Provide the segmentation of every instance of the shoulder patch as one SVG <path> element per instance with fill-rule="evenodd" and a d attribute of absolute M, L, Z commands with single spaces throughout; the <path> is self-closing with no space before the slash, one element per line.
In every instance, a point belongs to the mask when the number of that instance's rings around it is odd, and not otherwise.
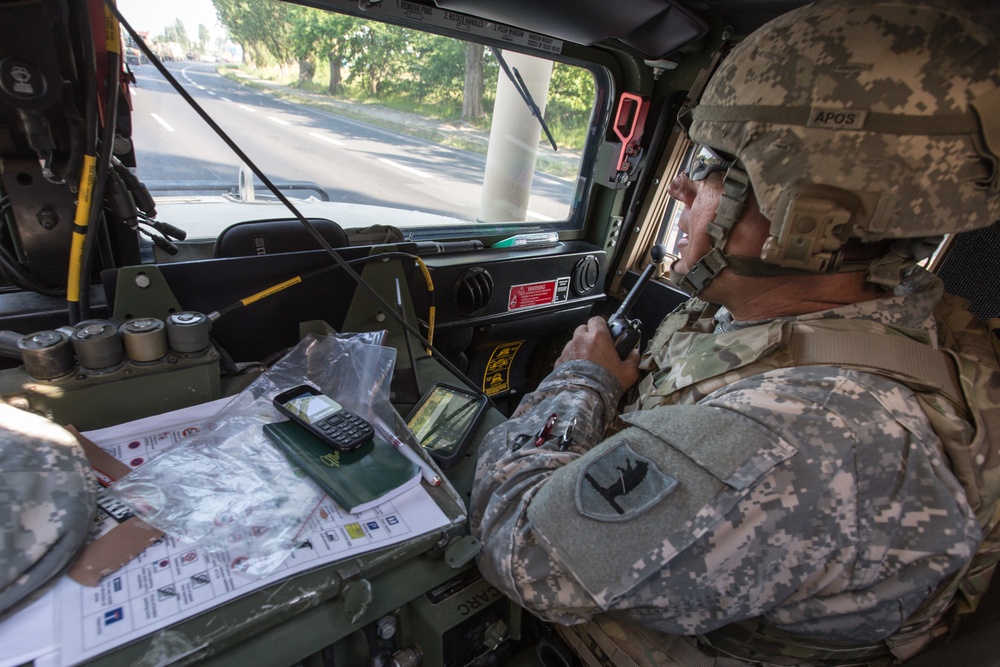
<path fill-rule="evenodd" d="M 548 480 L 536 492 L 526 511 L 533 537 L 580 582 L 602 609 L 608 609 L 613 601 L 647 579 L 717 525 L 761 478 L 796 451 L 748 418 L 720 408 L 701 406 L 668 406 L 626 414 L 631 425 L 601 443 L 582 456 L 553 471 Z"/>
<path fill-rule="evenodd" d="M 654 461 L 636 452 L 627 440 L 623 439 L 614 446 L 589 463 L 577 480 L 576 504 L 579 511 L 584 515 L 600 521 L 626 521 L 642 514 L 676 489 L 679 483 L 677 479 L 666 474 L 659 469 Z"/>

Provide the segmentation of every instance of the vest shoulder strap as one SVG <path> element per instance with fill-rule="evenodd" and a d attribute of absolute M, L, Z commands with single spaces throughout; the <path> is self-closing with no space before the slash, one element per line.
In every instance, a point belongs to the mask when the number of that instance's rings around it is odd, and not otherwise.
<path fill-rule="evenodd" d="M 904 336 L 891 336 L 863 331 L 837 332 L 800 332 L 793 329 L 786 349 L 793 359 L 792 366 L 826 365 L 854 367 L 901 379 L 909 385 L 925 390 L 939 391 L 957 404 L 961 404 L 962 393 L 955 363 L 946 352 Z"/>

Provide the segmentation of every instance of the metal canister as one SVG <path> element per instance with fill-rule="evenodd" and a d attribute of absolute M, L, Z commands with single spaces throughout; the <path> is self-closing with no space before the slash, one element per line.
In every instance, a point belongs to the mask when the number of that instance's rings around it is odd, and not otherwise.
<path fill-rule="evenodd" d="M 181 355 L 188 355 L 200 353 L 207 349 L 210 344 L 209 334 L 211 327 L 211 322 L 207 316 L 201 313 L 192 311 L 184 311 L 171 314 L 167 319 L 166 328 L 170 349 Z"/>
<path fill-rule="evenodd" d="M 70 339 L 77 356 L 80 366 L 87 371 L 95 372 L 112 370 L 122 365 L 125 357 L 121 335 L 114 323 L 106 321 L 92 321 L 79 324 L 71 335 Z"/>
<path fill-rule="evenodd" d="M 68 334 L 60 331 L 48 330 L 26 335 L 18 341 L 18 347 L 21 353 L 22 361 L 29 376 L 41 380 L 50 380 L 64 376 L 75 371 L 76 365 Z"/>
<path fill-rule="evenodd" d="M 155 318 L 137 318 L 123 323 L 120 328 L 126 354 L 129 360 L 142 363 L 157 361 L 166 356 L 168 349 L 168 345 L 164 322 Z"/>

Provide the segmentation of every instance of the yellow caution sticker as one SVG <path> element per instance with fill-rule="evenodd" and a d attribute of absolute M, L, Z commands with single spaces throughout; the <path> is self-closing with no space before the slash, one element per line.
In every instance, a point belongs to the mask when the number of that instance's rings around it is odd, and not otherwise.
<path fill-rule="evenodd" d="M 510 390 L 510 371 L 516 354 L 524 341 L 513 342 L 504 343 L 497 346 L 491 355 L 485 369 L 482 387 L 484 393 L 489 397 Z"/>

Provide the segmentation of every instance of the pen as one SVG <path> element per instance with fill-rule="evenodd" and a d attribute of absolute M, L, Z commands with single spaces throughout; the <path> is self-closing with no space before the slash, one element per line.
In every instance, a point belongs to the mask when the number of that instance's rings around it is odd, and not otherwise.
<path fill-rule="evenodd" d="M 537 435 L 534 444 L 535 447 L 541 447 L 549 436 L 552 429 L 558 419 L 557 413 L 552 413 L 547 420 Z"/>
<path fill-rule="evenodd" d="M 439 486 L 442 481 L 440 477 L 433 468 L 422 459 L 404 442 L 381 424 L 380 421 L 376 425 L 380 433 L 389 439 L 392 445 L 404 456 L 420 468 L 423 480 L 432 486 Z"/>
<path fill-rule="evenodd" d="M 561 451 L 565 451 L 570 445 L 572 441 L 572 436 L 576 423 L 576 417 L 573 417 L 560 438 L 558 450 Z"/>
<path fill-rule="evenodd" d="M 423 479 L 431 486 L 439 486 L 441 483 L 441 479 L 433 469 L 424 461 L 405 443 L 394 437 L 393 444 L 398 451 L 408 459 L 414 463 L 420 468 Z"/>

